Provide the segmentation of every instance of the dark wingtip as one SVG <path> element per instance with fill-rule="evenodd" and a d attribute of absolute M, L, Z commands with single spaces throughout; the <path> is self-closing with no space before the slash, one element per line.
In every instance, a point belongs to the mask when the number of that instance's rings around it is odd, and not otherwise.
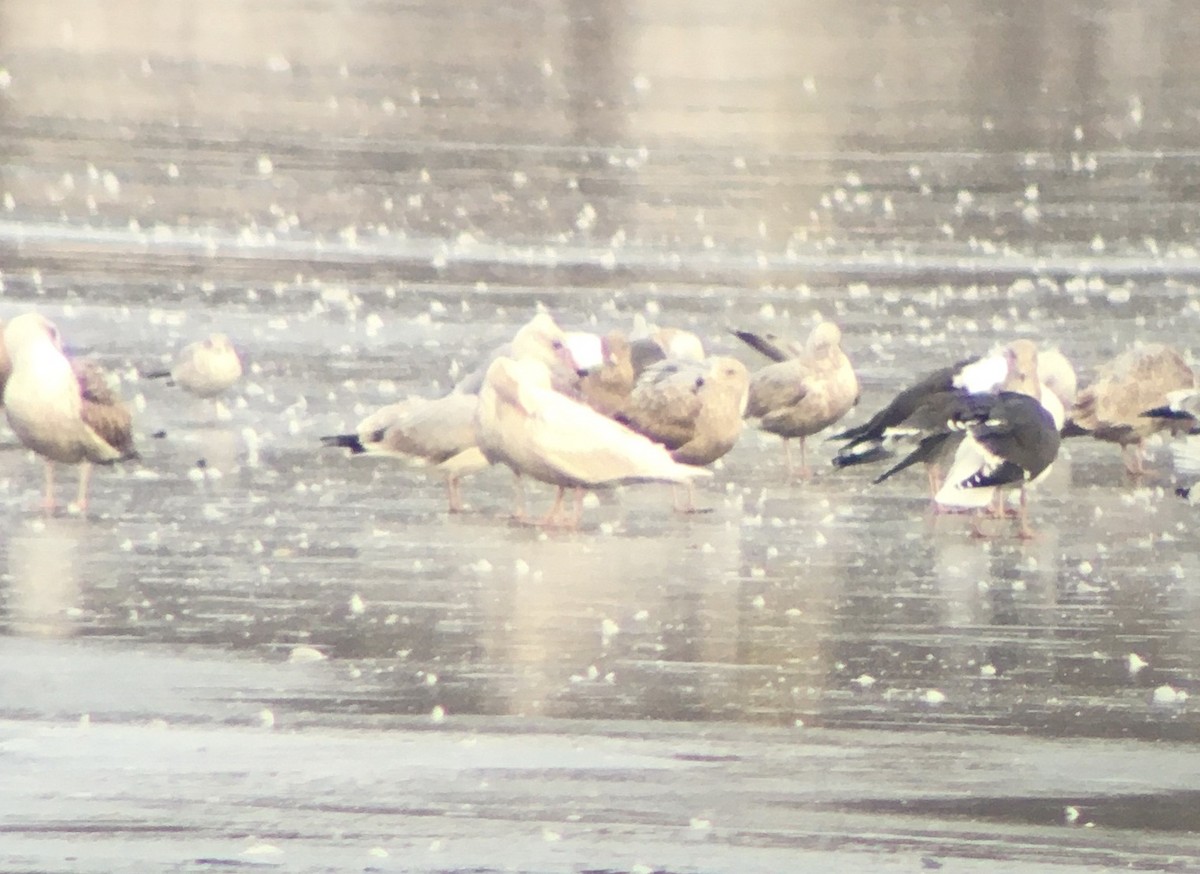
<path fill-rule="evenodd" d="M 142 377 L 146 379 L 165 379 L 170 378 L 170 370 L 157 370 L 155 371 L 149 371 L 142 373 Z"/>
<path fill-rule="evenodd" d="M 1173 409 L 1169 406 L 1162 406 L 1143 411 L 1138 417 L 1159 418 L 1176 420 L 1189 419 L 1194 418 L 1191 414 Z"/>
<path fill-rule="evenodd" d="M 789 357 L 778 345 L 771 335 L 762 336 L 754 332 L 737 329 L 730 329 L 731 333 L 749 346 L 773 361 L 780 362 L 785 360 Z"/>
<path fill-rule="evenodd" d="M 1175 493 L 1177 496 L 1186 500 L 1190 499 L 1191 487 L 1180 487 L 1175 489 Z"/>
<path fill-rule="evenodd" d="M 358 435 L 354 434 L 345 434 L 343 435 L 334 435 L 324 436 L 320 438 L 322 446 L 327 447 L 344 448 L 349 450 L 353 453 L 362 453 L 366 451 Z"/>
<path fill-rule="evenodd" d="M 1072 419 L 1068 419 L 1061 431 L 1061 436 L 1065 438 L 1071 437 L 1086 436 L 1091 435 L 1091 431 L 1080 426 Z"/>
<path fill-rule="evenodd" d="M 858 425 L 828 436 L 825 439 L 826 442 L 833 441 L 845 441 L 852 440 L 864 434 L 866 430 L 865 425 Z"/>
<path fill-rule="evenodd" d="M 881 446 L 877 445 L 864 452 L 856 453 L 842 453 L 835 455 L 832 461 L 833 465 L 838 468 L 844 468 L 864 464 L 873 463 L 885 459 L 893 457 L 894 453 Z"/>

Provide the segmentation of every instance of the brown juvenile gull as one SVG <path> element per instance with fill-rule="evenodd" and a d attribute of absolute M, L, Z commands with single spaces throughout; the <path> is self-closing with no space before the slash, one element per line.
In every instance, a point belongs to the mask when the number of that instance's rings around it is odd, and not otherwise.
<path fill-rule="evenodd" d="M 132 443 L 130 414 L 108 386 L 98 367 L 84 361 L 73 366 L 64 354 L 57 326 L 38 313 L 27 313 L 12 320 L 4 330 L 4 342 L 12 361 L 12 370 L 4 391 L 4 407 L 10 426 L 22 443 L 46 459 L 46 493 L 43 506 L 49 511 L 55 507 L 53 462 L 82 465 L 76 505 L 81 512 L 87 508 L 87 492 L 91 464 L 109 464 L 138 457 Z"/>
<path fill-rule="evenodd" d="M 852 364 L 841 349 L 841 331 L 833 322 L 822 322 L 813 329 L 808 338 L 802 354 L 768 365 L 754 373 L 751 379 L 746 417 L 760 419 L 760 429 L 783 437 L 789 478 L 793 470 L 790 443 L 791 438 L 799 438 L 801 458 L 800 476 L 809 478 L 805 440 L 840 420 L 858 402 L 859 383 Z M 742 332 L 734 332 L 745 340 Z"/>
<path fill-rule="evenodd" d="M 686 464 L 705 467 L 731 451 L 741 434 L 749 390 L 750 376 L 744 364 L 731 357 L 715 357 L 703 362 L 667 360 L 646 368 L 632 392 L 625 409 L 617 418 L 634 430 L 665 446 L 674 460 Z M 676 510 L 695 512 L 693 483 L 688 481 L 688 502 L 682 509 L 676 501 Z"/>
<path fill-rule="evenodd" d="M 1171 419 L 1141 416 L 1144 411 L 1166 405 L 1169 393 L 1197 388 L 1195 373 L 1179 352 L 1167 345 L 1153 344 L 1128 350 L 1098 368 L 1094 382 L 1080 391 L 1063 436 L 1090 434 L 1098 440 L 1120 444 L 1127 471 L 1134 476 L 1144 475 L 1143 446 L 1145 439 L 1161 431 L 1188 430 Z"/>
<path fill-rule="evenodd" d="M 479 447 L 491 463 L 504 463 L 519 475 L 527 475 L 557 487 L 556 501 L 542 523 L 547 525 L 558 524 L 566 487 L 575 489 L 575 513 L 565 524 L 572 528 L 579 523 L 584 490 L 637 482 L 659 481 L 683 484 L 698 476 L 710 476 L 708 470 L 677 463 L 664 447 L 552 388 L 551 372 L 544 362 L 533 358 L 515 359 L 500 357 L 489 366 L 479 397 L 476 424 Z"/>
<path fill-rule="evenodd" d="M 213 398 L 227 390 L 239 380 L 243 373 L 242 363 L 236 349 L 228 337 L 222 333 L 214 333 L 205 339 L 191 343 L 184 348 L 170 369 L 150 372 L 145 375 L 147 379 L 165 378 L 188 393 L 200 398 Z"/>
<path fill-rule="evenodd" d="M 597 366 L 588 369 L 580 379 L 578 389 L 579 398 L 601 414 L 611 417 L 618 415 L 625 407 L 633 390 L 637 378 L 632 359 L 632 347 L 625 335 L 617 330 L 602 337 L 601 360 Z"/>
<path fill-rule="evenodd" d="M 601 353 L 594 366 L 587 366 L 579 384 L 578 397 L 603 414 L 611 417 L 619 414 L 626 404 L 635 384 L 645 371 L 663 361 L 679 361 L 702 362 L 705 358 L 701 341 L 693 332 L 675 328 L 659 328 L 649 329 L 643 324 L 639 329 L 646 333 L 632 341 L 619 331 L 610 332 L 601 339 Z"/>

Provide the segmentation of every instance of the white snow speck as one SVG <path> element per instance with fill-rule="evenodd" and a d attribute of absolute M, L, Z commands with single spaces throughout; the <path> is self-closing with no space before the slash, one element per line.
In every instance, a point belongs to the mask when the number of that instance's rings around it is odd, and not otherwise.
<path fill-rule="evenodd" d="M 289 655 L 288 661 L 295 664 L 310 663 L 325 660 L 327 657 L 320 651 L 313 647 L 304 645 L 293 647 Z"/>
<path fill-rule="evenodd" d="M 603 640 L 607 641 L 618 634 L 620 630 L 619 626 L 616 622 L 609 618 L 605 618 L 601 623 L 601 635 Z"/>
<path fill-rule="evenodd" d="M 1186 701 L 1188 696 L 1186 691 L 1174 689 L 1172 686 L 1165 684 L 1156 688 L 1153 693 L 1153 703 L 1156 705 L 1170 705 L 1181 704 Z"/>

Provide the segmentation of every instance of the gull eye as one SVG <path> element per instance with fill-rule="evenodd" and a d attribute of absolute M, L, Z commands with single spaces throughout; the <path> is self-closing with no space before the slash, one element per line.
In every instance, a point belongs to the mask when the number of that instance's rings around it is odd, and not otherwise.
<path fill-rule="evenodd" d="M 555 340 L 552 344 L 552 348 L 557 351 L 562 350 L 564 346 L 563 342 L 559 340 Z"/>

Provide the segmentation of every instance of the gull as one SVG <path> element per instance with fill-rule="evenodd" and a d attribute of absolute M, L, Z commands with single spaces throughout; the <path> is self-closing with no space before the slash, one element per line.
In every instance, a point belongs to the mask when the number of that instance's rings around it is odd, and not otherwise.
<path fill-rule="evenodd" d="M 783 437 L 789 477 L 793 470 L 790 443 L 791 438 L 799 438 L 801 459 L 799 475 L 807 479 L 810 475 L 806 455 L 805 440 L 840 420 L 858 402 L 859 383 L 852 364 L 841 349 L 841 330 L 831 322 L 822 322 L 812 330 L 803 349 L 779 347 L 771 337 L 769 341 L 779 355 L 790 355 L 755 372 L 751 379 L 746 417 L 760 419 L 760 429 Z M 761 351 L 767 346 L 756 335 L 734 331 L 735 335 Z"/>
<path fill-rule="evenodd" d="M 228 337 L 222 333 L 214 333 L 205 339 L 191 343 L 184 348 L 170 369 L 150 372 L 144 375 L 151 379 L 164 378 L 196 397 L 206 399 L 215 397 L 233 386 L 243 375 L 243 366 L 236 349 Z"/>
<path fill-rule="evenodd" d="M 1184 389 L 1167 393 L 1165 404 L 1142 412 L 1141 416 L 1149 418 L 1167 420 L 1171 423 L 1172 431 L 1184 430 L 1188 434 L 1183 440 L 1174 442 L 1171 446 L 1176 474 L 1192 477 L 1200 474 L 1200 390 Z M 1175 488 L 1176 495 L 1189 499 L 1196 486 Z"/>
<path fill-rule="evenodd" d="M 696 466 L 709 465 L 729 452 L 736 443 L 743 429 L 743 417 L 748 401 L 750 375 L 744 364 L 732 357 L 715 357 L 703 362 L 667 359 L 646 369 L 639 379 L 624 410 L 616 418 L 636 431 L 665 446 L 675 461 Z M 693 483 L 688 481 L 688 503 L 681 509 L 676 501 L 676 510 L 695 512 Z"/>
<path fill-rule="evenodd" d="M 445 474 L 450 513 L 463 511 L 460 483 L 462 477 L 486 468 L 489 464 L 476 445 L 474 421 L 478 395 L 452 393 L 440 398 L 415 397 L 383 407 L 365 418 L 356 426 L 355 433 L 321 437 L 322 445 L 349 449 L 352 455 L 363 454 L 387 456 L 426 466 Z"/>
<path fill-rule="evenodd" d="M 1036 366 L 1043 404 L 1052 410 L 1061 429 L 1064 417 L 1064 408 L 1074 402 L 1076 381 L 1074 369 L 1060 351 L 1052 349 L 1038 351 L 1032 341 L 1018 340 L 983 357 L 968 359 L 933 372 L 902 392 L 868 422 L 836 436 L 848 440 L 833 461 L 836 465 L 844 466 L 873 461 L 891 455 L 890 447 L 908 439 L 917 439 L 919 443 L 902 460 L 873 480 L 878 484 L 919 461 L 925 463 L 931 498 L 935 498 L 942 485 L 942 472 L 952 461 L 965 435 L 965 430 L 948 429 L 947 423 L 965 405 L 970 395 L 993 394 L 1005 388 L 1021 390 L 1018 386 L 1025 384 L 1021 373 Z"/>
<path fill-rule="evenodd" d="M 21 443 L 44 458 L 46 490 L 43 506 L 48 511 L 55 509 L 53 463 L 82 464 L 76 507 L 82 512 L 86 510 L 91 464 L 109 464 L 138 457 L 132 442 L 130 413 L 111 390 L 98 366 L 87 362 L 72 363 L 63 353 L 58 327 L 38 313 L 28 313 L 15 318 L 4 328 L 4 342 L 13 366 L 2 396 L 9 424 Z"/>
<path fill-rule="evenodd" d="M 601 338 L 601 347 L 594 366 L 585 367 L 578 389 L 579 398 L 602 414 L 615 418 L 622 413 L 637 382 L 646 371 L 664 361 L 701 363 L 706 359 L 701 341 L 694 333 L 682 329 L 667 327 L 648 327 L 642 318 L 634 326 L 640 335 L 631 340 L 622 331 L 613 331 Z"/>
<path fill-rule="evenodd" d="M 548 312 L 539 312 L 520 328 L 511 341 L 494 349 L 479 366 L 461 378 L 451 389 L 452 393 L 479 395 L 488 367 L 500 357 L 537 359 L 545 363 L 552 373 L 553 384 L 557 390 L 573 393 L 578 391 L 579 371 L 600 362 L 589 360 L 588 355 L 594 347 L 589 339 L 590 335 L 579 334 L 567 335 Z"/>
<path fill-rule="evenodd" d="M 1165 397 L 1166 403 L 1139 413 L 1141 417 L 1153 418 L 1169 420 L 1187 429 L 1188 433 L 1196 433 L 1200 423 L 1200 391 L 1191 388 L 1168 392 Z"/>
<path fill-rule="evenodd" d="M 353 433 L 321 437 L 322 446 L 347 448 L 351 455 L 387 456 L 432 469 L 446 476 L 449 512 L 458 513 L 464 509 L 461 492 L 461 478 L 486 468 L 491 464 L 478 448 L 475 430 L 475 414 L 483 379 L 468 375 L 448 394 L 438 398 L 415 397 L 380 408 L 359 422 Z M 567 335 L 548 313 L 538 313 L 518 331 L 512 341 L 501 348 L 547 364 L 553 370 L 557 384 L 569 391 L 578 379 L 572 349 L 578 350 L 579 357 L 591 363 L 589 356 L 597 356 L 599 344 L 592 335 L 579 334 Z M 519 479 L 517 485 L 518 516 L 522 515 L 522 499 Z M 494 352 L 489 361 L 499 356 Z"/>
<path fill-rule="evenodd" d="M 1100 440 L 1120 444 L 1126 470 L 1135 477 L 1145 474 L 1143 452 L 1145 439 L 1161 431 L 1188 430 L 1170 418 L 1141 416 L 1143 412 L 1167 404 L 1169 393 L 1195 389 L 1197 385 L 1195 373 L 1176 349 L 1162 344 L 1152 344 L 1128 350 L 1098 368 L 1093 383 L 1081 391 L 1071 411 L 1064 436 L 1090 435 Z"/>
<path fill-rule="evenodd" d="M 1035 343 L 1019 339 L 1005 348 L 1008 374 L 1000 391 L 994 394 L 969 394 L 952 414 L 947 426 L 952 430 L 963 430 L 966 435 L 955 452 L 953 463 L 935 497 L 937 504 L 982 510 L 994 502 L 997 507 L 1003 507 L 1002 490 L 1019 488 L 1018 535 L 1025 540 L 1033 536 L 1027 517 L 1027 488 L 1044 477 L 1057 456 L 1065 414 L 1063 406 L 1054 393 L 1043 388 L 1038 372 L 1038 356 Z M 972 529 L 974 536 L 983 536 L 981 514 L 976 514 Z"/>
<path fill-rule="evenodd" d="M 664 447 L 554 389 L 550 368 L 541 359 L 500 357 L 489 366 L 480 393 L 476 422 L 478 445 L 489 462 L 506 464 L 519 476 L 527 475 L 558 488 L 554 505 L 541 524 L 552 525 L 559 522 L 566 487 L 575 489 L 575 513 L 563 524 L 574 528 L 580 520 L 584 491 L 626 483 L 657 481 L 684 484 L 697 477 L 712 475 L 705 469 L 677 463 Z"/>
<path fill-rule="evenodd" d="M 579 381 L 578 397 L 602 415 L 614 417 L 621 413 L 627 404 L 638 377 L 633 360 L 633 349 L 627 337 L 621 331 L 612 331 L 601 338 L 601 352 L 599 365 L 586 369 Z"/>

